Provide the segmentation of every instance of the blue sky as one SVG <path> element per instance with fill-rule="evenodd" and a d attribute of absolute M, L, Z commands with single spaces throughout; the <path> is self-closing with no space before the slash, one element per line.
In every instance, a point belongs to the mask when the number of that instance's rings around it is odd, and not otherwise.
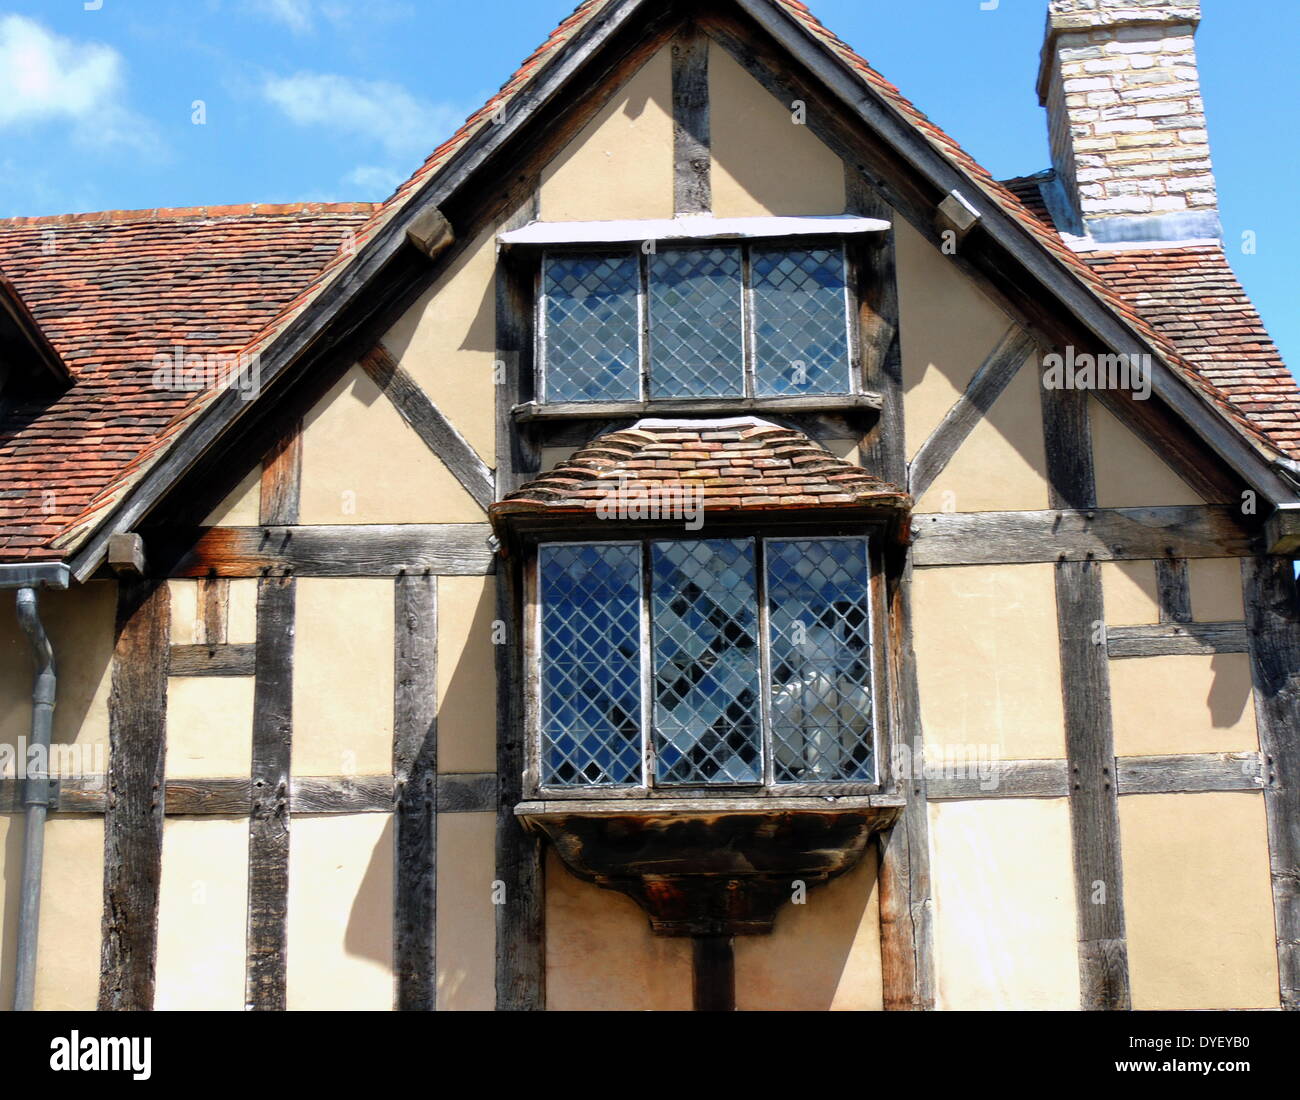
<path fill-rule="evenodd" d="M 10 0 L 0 3 L 0 216 L 125 208 L 313 200 L 382 199 L 482 102 L 573 7 L 577 0 Z M 1294 110 L 1300 102 L 1300 4 L 1293 0 L 1203 0 L 1200 63 L 1226 238 L 1233 263 L 1294 370 L 1300 363 L 1300 316 L 1295 308 L 1300 225 L 1288 212 L 1300 161 Z M 811 0 L 814 11 L 1000 178 L 1035 171 L 1048 164 L 1044 117 L 1033 92 L 1046 0 Z M 1257 252 L 1247 255 L 1239 245 L 1246 230 L 1256 234 Z"/>

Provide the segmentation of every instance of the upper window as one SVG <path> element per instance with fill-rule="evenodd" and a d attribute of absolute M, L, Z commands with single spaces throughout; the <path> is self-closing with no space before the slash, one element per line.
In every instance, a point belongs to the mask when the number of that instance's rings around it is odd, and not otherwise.
<path fill-rule="evenodd" d="M 844 245 L 728 244 L 697 242 L 687 245 L 661 245 L 647 256 L 638 248 L 612 248 L 598 252 L 549 251 L 543 259 L 540 319 L 543 400 L 551 403 L 840 394 L 852 393 L 851 308 Z"/>
<path fill-rule="evenodd" d="M 875 740 L 869 553 L 865 537 L 695 540 L 545 544 L 539 548 L 540 662 L 538 737 L 540 782 L 543 788 L 651 787 L 874 782 Z"/>

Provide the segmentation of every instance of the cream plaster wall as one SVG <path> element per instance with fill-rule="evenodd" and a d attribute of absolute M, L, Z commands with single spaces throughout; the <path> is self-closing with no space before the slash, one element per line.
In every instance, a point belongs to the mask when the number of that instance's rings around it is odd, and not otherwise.
<path fill-rule="evenodd" d="M 294 817 L 290 832 L 287 962 L 287 1006 L 289 1010 L 391 1010 L 394 1003 L 393 950 L 393 830 L 391 814 Z"/>
<path fill-rule="evenodd" d="M 553 850 L 548 847 L 545 871 L 546 894 L 545 903 L 547 1004 L 550 1010 L 593 1011 L 691 1010 L 693 997 L 690 939 L 653 936 L 646 914 L 628 897 L 581 881 L 569 873 Z"/>
<path fill-rule="evenodd" d="M 967 387 L 973 376 L 1010 327 L 1011 319 L 943 255 L 899 215 L 893 217 L 897 259 L 900 333 L 903 368 L 905 430 L 909 457 L 913 457 Z"/>
<path fill-rule="evenodd" d="M 927 750 L 976 746 L 1003 759 L 1064 757 L 1065 752 L 1053 567 L 1049 564 L 918 568 L 913 578 L 914 638 L 922 715 Z"/>
<path fill-rule="evenodd" d="M 1258 748 L 1249 654 L 1215 654 L 1162 656 L 1114 660 L 1109 662 L 1116 755 L 1120 756 L 1220 752 L 1253 752 Z"/>
<path fill-rule="evenodd" d="M 970 433 L 918 503 L 917 512 L 965 512 L 1044 509 L 1050 506 L 1039 385 L 1034 353 Z"/>
<path fill-rule="evenodd" d="M 846 210 L 845 171 L 843 162 L 805 125 L 796 123 L 793 104 L 784 104 L 765 89 L 720 47 L 713 43 L 709 51 L 712 157 L 712 202 L 714 214 L 721 217 L 840 214 Z"/>
<path fill-rule="evenodd" d="M 1160 615 L 1155 563 L 1149 560 L 1122 561 L 1101 564 L 1101 572 L 1106 622 L 1108 626 L 1147 625 L 1158 623 Z"/>
<path fill-rule="evenodd" d="M 444 465 L 401 418 L 396 409 L 360 367 L 352 367 L 305 419 L 302 440 L 302 476 L 300 518 L 303 525 L 364 524 L 484 523 L 484 513 Z"/>
<path fill-rule="evenodd" d="M 169 679 L 166 719 L 167 737 L 165 771 L 168 778 L 214 778 L 246 776 L 250 775 L 254 708 L 254 679 L 250 677 L 173 677 Z"/>
<path fill-rule="evenodd" d="M 873 845 L 853 871 L 808 891 L 804 904 L 787 903 L 779 912 L 773 932 L 765 936 L 740 936 L 735 938 L 736 1009 L 801 1011 L 842 1010 L 877 1011 L 883 1008 L 877 862 Z"/>
<path fill-rule="evenodd" d="M 1156 452 L 1094 399 L 1090 397 L 1088 404 L 1093 445 L 1098 507 L 1106 508 L 1199 505 L 1205 502 Z"/>
<path fill-rule="evenodd" d="M 488 465 L 495 466 L 496 250 L 496 226 L 484 231 L 454 263 L 449 271 L 403 317 L 384 337 L 382 343 Z"/>
<path fill-rule="evenodd" d="M 1080 1007 L 1075 904 L 1068 799 L 989 800 L 929 804 L 938 1007 L 942 1009 L 1074 1010 Z"/>
<path fill-rule="evenodd" d="M 293 772 L 299 776 L 382 775 L 392 772 L 394 669 L 394 583 L 388 578 L 302 578 L 297 582 L 293 693 Z"/>
<path fill-rule="evenodd" d="M 249 824 L 245 817 L 175 818 L 165 820 L 158 925 L 156 1008 L 160 1010 L 202 1010 L 243 1011 L 245 994 Z"/>
<path fill-rule="evenodd" d="M 438 818 L 437 919 L 437 1004 L 439 1010 L 492 1011 L 495 1006 L 495 928 L 496 910 L 492 895 L 495 872 L 496 815 L 492 813 L 439 814 Z"/>
<path fill-rule="evenodd" d="M 674 200 L 673 169 L 672 76 L 670 50 L 662 50 L 649 60 L 595 117 L 543 171 L 540 192 L 541 218 L 547 221 L 614 220 L 673 217 Z"/>
<path fill-rule="evenodd" d="M 50 766 L 54 772 L 100 774 L 107 770 L 108 710 L 114 642 L 117 585 L 108 581 L 96 581 L 64 591 L 42 591 L 39 596 L 40 615 L 54 649 L 58 678 L 56 706 L 53 719 L 53 747 Z M 18 745 L 30 737 L 32 680 L 34 668 L 29 641 L 17 624 L 13 591 L 0 593 L 4 600 L 0 607 L 0 743 L 14 750 L 0 760 L 0 772 L 13 776 Z M 72 746 L 78 751 L 76 757 L 57 751 Z"/>
<path fill-rule="evenodd" d="M 495 772 L 496 768 L 496 707 L 494 625 L 496 620 L 495 581 L 492 577 L 442 577 L 438 579 L 439 616 L 438 699 L 439 771 L 443 773 Z"/>
<path fill-rule="evenodd" d="M 1242 1009 L 1279 1007 L 1279 993 L 1264 802 L 1263 795 L 1251 792 L 1136 795 L 1119 798 L 1122 845 L 1126 928 L 1134 1009 Z"/>

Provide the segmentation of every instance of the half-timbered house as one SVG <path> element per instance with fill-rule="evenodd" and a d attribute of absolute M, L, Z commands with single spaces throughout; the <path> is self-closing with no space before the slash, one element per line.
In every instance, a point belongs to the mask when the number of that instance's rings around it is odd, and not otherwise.
<path fill-rule="evenodd" d="M 12 219 L 0 225 L 0 582 L 17 606 L 1 615 L 0 995 L 23 1009 L 1300 1008 L 1300 618 L 1291 560 L 1300 541 L 1300 394 L 1227 263 L 1194 56 L 1198 0 L 1050 0 L 1039 84 L 1051 134 L 1051 170 L 1000 184 L 796 0 L 588 0 L 387 203 L 175 210 Z"/>

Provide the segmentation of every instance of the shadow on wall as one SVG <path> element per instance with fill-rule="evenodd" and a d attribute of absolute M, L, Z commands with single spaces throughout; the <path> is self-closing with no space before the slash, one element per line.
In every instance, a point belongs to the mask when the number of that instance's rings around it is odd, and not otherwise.
<path fill-rule="evenodd" d="M 1229 728 L 1235 726 L 1241 719 L 1252 694 L 1252 681 L 1245 657 L 1239 654 L 1216 654 L 1211 660 L 1212 683 L 1206 700 L 1213 728 Z"/>
<path fill-rule="evenodd" d="M 736 993 L 738 1010 L 758 1011 L 771 1010 L 821 1011 L 833 1009 L 879 1010 L 882 1006 L 876 861 L 874 845 L 854 869 L 827 884 L 808 890 L 803 906 L 788 902 L 779 912 L 772 935 L 736 938 Z"/>
<path fill-rule="evenodd" d="M 393 934 L 394 844 L 395 832 L 393 819 L 390 814 L 387 823 L 375 842 L 367 868 L 353 898 L 344 939 L 344 949 L 348 955 L 373 961 L 389 967 L 393 964 Z"/>

